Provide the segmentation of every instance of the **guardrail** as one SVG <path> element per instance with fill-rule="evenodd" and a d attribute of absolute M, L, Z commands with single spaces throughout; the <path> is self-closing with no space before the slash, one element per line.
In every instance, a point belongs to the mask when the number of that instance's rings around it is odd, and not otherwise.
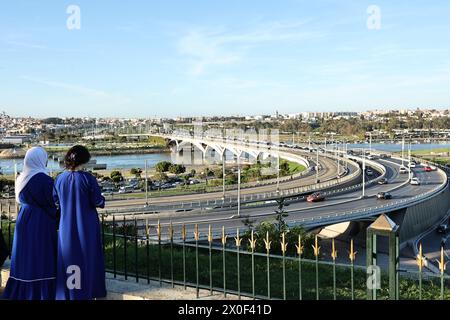
<path fill-rule="evenodd" d="M 442 169 L 439 174 L 445 175 L 444 182 L 434 189 L 419 195 L 417 195 L 411 198 L 400 200 L 387 204 L 373 207 L 354 210 L 333 215 L 322 216 L 302 219 L 297 221 L 306 226 L 310 227 L 314 227 L 326 224 L 334 224 L 338 222 L 360 219 L 360 218 L 398 210 L 418 204 L 427 200 L 435 196 L 441 192 L 443 192 L 448 185 L 448 176 Z"/>
<path fill-rule="evenodd" d="M 269 201 L 281 197 L 293 197 L 311 193 L 317 191 L 328 190 L 337 186 L 348 184 L 360 177 L 361 170 L 357 164 L 350 159 L 339 157 L 340 160 L 347 162 L 357 170 L 348 175 L 302 187 L 297 187 L 270 192 L 267 192 L 241 196 L 241 204 L 245 205 L 247 203 L 262 201 Z M 231 196 L 224 199 L 220 199 L 201 201 L 174 203 L 170 205 L 152 205 L 144 207 L 125 208 L 115 209 L 109 209 L 102 211 L 108 214 L 129 213 L 149 213 L 161 210 L 173 210 L 202 209 L 212 206 L 216 207 L 219 206 L 222 208 L 236 206 L 238 198 Z M 375 168 L 383 174 L 379 177 L 365 184 L 368 185 L 375 183 L 386 174 L 385 167 L 373 161 L 367 161 L 368 165 Z M 362 183 L 352 187 L 337 188 L 335 192 L 342 192 L 350 190 L 354 190 L 362 187 Z M 339 158 L 332 154 L 324 154 L 323 156 L 330 158 Z"/>

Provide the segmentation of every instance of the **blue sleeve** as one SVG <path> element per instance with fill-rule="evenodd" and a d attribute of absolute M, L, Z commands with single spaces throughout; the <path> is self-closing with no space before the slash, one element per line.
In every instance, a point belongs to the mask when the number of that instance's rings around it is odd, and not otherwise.
<path fill-rule="evenodd" d="M 54 183 L 53 179 L 45 174 L 40 174 L 34 178 L 33 177 L 33 182 L 27 190 L 28 195 L 31 196 L 35 203 L 44 208 L 48 214 L 52 217 L 56 217 L 56 207 L 55 202 L 53 197 Z M 38 188 L 34 187 L 36 186 L 41 186 Z"/>
<path fill-rule="evenodd" d="M 105 206 L 105 199 L 101 194 L 101 190 L 95 177 L 91 175 L 91 204 L 95 207 L 104 208 Z"/>

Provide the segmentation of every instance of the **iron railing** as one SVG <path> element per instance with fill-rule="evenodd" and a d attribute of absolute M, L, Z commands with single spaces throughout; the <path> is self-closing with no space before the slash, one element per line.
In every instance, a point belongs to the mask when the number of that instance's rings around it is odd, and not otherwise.
<path fill-rule="evenodd" d="M 218 292 L 224 295 L 233 294 L 239 298 L 246 297 L 256 299 L 352 299 L 367 299 L 366 276 L 366 267 L 355 264 L 357 254 L 351 241 L 348 254 L 339 254 L 333 240 L 326 244 L 331 246 L 329 252 L 324 253 L 324 243 L 317 236 L 313 238 L 302 233 L 294 235 L 282 232 L 280 238 L 251 231 L 244 233 L 237 231 L 234 239 L 230 239 L 225 227 L 217 240 L 210 226 L 203 236 L 197 226 L 190 230 L 183 226 L 177 230 L 173 226 L 149 225 L 146 220 L 130 219 L 125 216 L 119 218 L 114 216 L 108 221 L 101 216 L 101 230 L 106 268 L 114 277 L 122 276 L 126 279 L 144 284 L 155 280 L 159 285 L 168 284 L 173 287 L 195 288 L 198 297 L 208 291 L 211 295 Z M 400 270 L 399 299 L 450 299 L 450 276 L 445 274 L 445 258 L 443 248 L 441 254 L 439 274 L 433 274 L 424 270 L 419 254 L 417 260 L 418 270 Z M 14 221 L 4 218 L 2 231 L 10 247 L 14 236 Z M 381 272 L 381 288 L 377 295 L 378 299 L 388 299 L 387 272 Z"/>

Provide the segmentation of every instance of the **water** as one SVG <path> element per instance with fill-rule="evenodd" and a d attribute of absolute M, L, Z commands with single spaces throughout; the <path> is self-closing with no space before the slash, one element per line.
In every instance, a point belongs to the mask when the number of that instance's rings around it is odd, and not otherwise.
<path fill-rule="evenodd" d="M 156 153 L 152 154 L 124 155 L 96 156 L 92 156 L 100 164 L 107 164 L 107 170 L 119 169 L 128 170 L 132 168 L 144 168 L 146 159 L 149 170 L 161 161 L 170 161 L 187 165 L 193 164 L 198 165 L 204 163 L 201 153 L 191 154 L 190 152 L 183 155 L 172 153 Z M 0 159 L 1 172 L 6 175 L 14 174 L 14 164 L 17 163 L 18 172 L 22 171 L 23 163 L 23 159 Z M 401 152 L 401 143 L 372 143 L 372 148 L 375 150 L 390 152 Z M 450 148 L 450 142 L 434 143 L 412 144 L 411 150 L 427 150 L 441 148 Z M 58 162 L 49 159 L 48 167 L 50 171 L 60 171 L 61 169 Z M 349 148 L 369 148 L 369 143 L 364 144 L 349 144 Z M 233 159 L 233 155 L 227 151 L 226 159 Z M 210 162 L 219 161 L 217 153 Z M 407 150 L 407 145 L 405 142 L 405 150 Z"/>
<path fill-rule="evenodd" d="M 107 164 L 107 170 L 121 169 L 128 170 L 132 168 L 140 168 L 144 169 L 146 159 L 147 161 L 148 168 L 153 168 L 159 161 L 171 161 L 171 157 L 170 153 L 157 153 L 153 154 L 125 155 L 97 156 L 93 156 L 92 159 L 96 159 L 98 164 Z M 14 166 L 16 163 L 18 172 L 21 172 L 23 167 L 23 159 L 0 159 L 1 172 L 6 175 L 14 174 Z M 58 171 L 62 170 L 58 162 L 49 159 L 48 164 L 48 169 L 51 171 Z"/>

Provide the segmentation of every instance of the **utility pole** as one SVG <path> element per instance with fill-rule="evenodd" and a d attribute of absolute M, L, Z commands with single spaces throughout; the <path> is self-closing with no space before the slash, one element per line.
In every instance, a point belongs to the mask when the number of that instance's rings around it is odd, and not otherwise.
<path fill-rule="evenodd" d="M 148 178 L 147 169 L 148 167 L 147 162 L 147 158 L 145 161 L 145 192 L 146 202 L 146 206 L 147 208 L 149 204 L 148 201 Z"/>
<path fill-rule="evenodd" d="M 371 155 L 372 151 L 372 132 L 369 132 L 369 155 Z"/>
<path fill-rule="evenodd" d="M 404 136 L 402 136 L 402 168 L 404 165 L 404 153 L 405 141 Z"/>
<path fill-rule="evenodd" d="M 365 153 L 365 149 L 363 149 L 363 153 L 362 166 L 363 182 L 362 180 L 362 196 L 364 199 L 365 195 L 365 174 L 366 168 Z"/>
<path fill-rule="evenodd" d="M 308 149 L 311 149 L 311 133 L 309 133 L 308 145 Z"/>
<path fill-rule="evenodd" d="M 226 158 L 225 154 L 225 150 L 224 149 L 222 156 L 222 167 L 223 171 L 222 169 L 223 179 L 223 192 L 222 199 L 224 203 L 225 201 L 225 160 L 226 162 L 225 156 Z"/>
<path fill-rule="evenodd" d="M 277 189 L 276 191 L 278 195 L 280 191 L 279 187 L 280 179 L 280 156 L 278 152 L 277 157 Z"/>
<path fill-rule="evenodd" d="M 411 160 L 411 141 L 409 141 L 408 151 L 408 155 L 409 171 L 409 180 L 413 179 L 412 178 Z"/>
<path fill-rule="evenodd" d="M 316 145 L 316 152 L 317 150 L 316 157 L 316 183 L 319 183 L 319 147 L 320 146 Z"/>
<path fill-rule="evenodd" d="M 337 158 L 337 175 L 339 178 L 340 172 L 340 163 L 339 146 L 340 145 L 336 144 L 335 154 Z"/>
<path fill-rule="evenodd" d="M 237 161 L 238 167 L 238 200 L 237 198 L 238 204 L 238 210 L 237 212 L 239 217 L 240 215 L 240 194 L 241 180 L 241 176 L 240 159 L 240 153 L 238 153 Z"/>

